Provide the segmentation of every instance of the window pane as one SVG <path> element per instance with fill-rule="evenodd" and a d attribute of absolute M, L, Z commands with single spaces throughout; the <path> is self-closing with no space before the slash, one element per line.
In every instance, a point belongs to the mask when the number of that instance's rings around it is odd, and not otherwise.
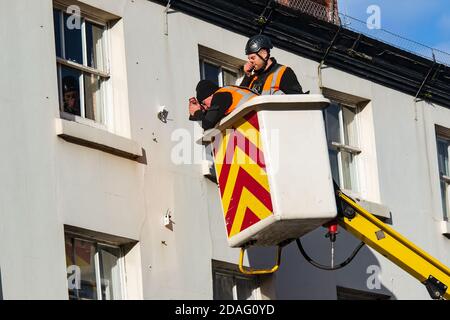
<path fill-rule="evenodd" d="M 237 79 L 238 78 L 237 74 L 228 70 L 224 70 L 223 68 L 223 85 L 236 85 Z"/>
<path fill-rule="evenodd" d="M 95 269 L 95 247 L 93 243 L 88 242 L 80 240 L 75 240 L 75 262 L 76 266 L 80 268 L 81 273 L 80 274 L 81 285 L 78 293 L 80 299 L 84 299 L 97 300 L 97 289 Z"/>
<path fill-rule="evenodd" d="M 354 155 L 350 153 L 343 151 L 341 151 L 343 182 L 344 185 L 343 188 L 348 190 L 359 191 L 356 189 L 358 189 L 356 177 L 356 160 Z"/>
<path fill-rule="evenodd" d="M 81 115 L 80 102 L 80 80 L 81 72 L 77 70 L 63 66 L 61 67 L 62 87 L 62 91 L 63 111 L 69 113 L 80 116 Z"/>
<path fill-rule="evenodd" d="M 117 300 L 122 298 L 121 289 L 121 273 L 119 261 L 120 255 L 120 248 L 102 247 L 99 249 L 101 269 L 102 299 L 107 300 Z"/>
<path fill-rule="evenodd" d="M 448 145 L 447 141 L 440 139 L 437 140 L 438 154 L 438 161 L 439 171 L 440 175 L 448 175 Z"/>
<path fill-rule="evenodd" d="M 209 80 L 213 82 L 218 85 L 219 85 L 219 80 L 220 68 L 216 66 L 205 62 L 204 65 L 204 73 L 205 71 L 204 78 L 205 80 Z"/>
<path fill-rule="evenodd" d="M 77 293 L 78 285 L 78 280 L 77 269 L 75 265 L 74 256 L 73 238 L 67 237 L 66 235 L 65 240 L 66 268 L 67 266 L 68 279 L 69 299 L 74 300 L 78 299 L 78 291 Z"/>
<path fill-rule="evenodd" d="M 443 211 L 443 214 L 444 220 L 448 220 L 448 210 L 447 191 L 447 183 L 441 180 L 440 182 L 441 192 L 441 199 Z"/>
<path fill-rule="evenodd" d="M 77 20 L 78 18 L 64 13 L 64 33 L 65 55 L 65 59 L 73 61 L 83 65 L 82 44 L 81 24 Z"/>
<path fill-rule="evenodd" d="M 255 281 L 254 281 L 250 279 L 241 278 L 237 278 L 236 280 L 237 290 L 237 299 L 240 300 L 256 300 L 256 298 L 254 294 L 253 294 L 255 287 Z"/>
<path fill-rule="evenodd" d="M 357 132 L 356 127 L 356 119 L 355 121 L 356 116 L 355 109 L 350 108 L 343 105 L 342 110 L 343 114 L 344 138 L 345 139 L 344 144 L 352 146 L 358 146 Z"/>
<path fill-rule="evenodd" d="M 214 282 L 214 299 L 217 300 L 233 300 L 233 277 L 229 275 L 219 273 L 215 273 Z"/>
<path fill-rule="evenodd" d="M 438 157 L 438 162 L 439 172 L 440 176 L 444 175 L 449 176 L 448 165 L 448 141 L 438 137 L 437 141 Z M 447 194 L 448 190 L 447 182 L 440 180 L 441 195 L 441 199 L 443 211 L 444 220 L 448 220 L 448 198 Z"/>
<path fill-rule="evenodd" d="M 85 117 L 89 119 L 94 120 L 98 122 L 103 122 L 103 100 L 101 86 L 102 88 L 102 81 L 100 77 L 95 75 L 89 74 L 84 74 L 85 96 Z"/>
<path fill-rule="evenodd" d="M 325 114 L 326 128 L 327 138 L 329 142 L 335 142 L 339 143 L 341 142 L 340 135 L 339 116 L 340 108 L 339 104 L 335 103 L 331 103 L 329 107 L 325 109 Z"/>
<path fill-rule="evenodd" d="M 53 10 L 54 25 L 55 41 L 56 53 L 57 57 L 62 57 L 61 35 L 61 15 L 59 10 Z"/>
<path fill-rule="evenodd" d="M 104 29 L 104 27 L 95 25 L 89 22 L 86 22 L 86 38 L 87 60 L 87 65 L 90 67 L 95 68 L 100 70 L 104 70 L 104 66 L 103 45 L 102 40 Z"/>
<path fill-rule="evenodd" d="M 339 186 L 340 186 L 339 169 L 338 154 L 339 154 L 337 150 L 335 150 L 329 149 L 330 166 L 331 166 L 332 177 L 335 183 Z"/>
<path fill-rule="evenodd" d="M 65 243 L 66 261 L 67 267 L 74 265 L 74 258 L 73 253 L 74 255 L 73 246 L 73 239 L 69 237 L 66 237 L 65 239 Z"/>

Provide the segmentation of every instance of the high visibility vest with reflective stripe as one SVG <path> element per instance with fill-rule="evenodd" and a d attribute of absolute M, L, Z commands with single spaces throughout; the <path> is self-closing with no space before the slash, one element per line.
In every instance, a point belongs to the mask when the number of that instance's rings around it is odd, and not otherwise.
<path fill-rule="evenodd" d="M 277 67 L 275 71 L 269 74 L 266 79 L 262 89 L 261 95 L 271 95 L 276 94 L 279 90 L 280 92 L 280 85 L 282 77 L 284 74 L 287 68 L 286 66 L 281 65 Z M 258 79 L 258 76 L 255 76 L 255 77 L 250 84 L 250 88 L 252 88 L 253 83 Z"/>
<path fill-rule="evenodd" d="M 216 91 L 216 93 L 223 92 L 227 92 L 231 94 L 232 96 L 232 103 L 225 113 L 227 115 L 233 111 L 233 110 L 242 105 L 246 102 L 252 99 L 258 95 L 252 91 L 246 88 L 234 86 L 226 86 Z"/>

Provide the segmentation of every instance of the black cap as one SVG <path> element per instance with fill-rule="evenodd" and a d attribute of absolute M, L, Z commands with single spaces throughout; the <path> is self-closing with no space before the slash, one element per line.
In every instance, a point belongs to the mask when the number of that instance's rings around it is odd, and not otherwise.
<path fill-rule="evenodd" d="M 77 80 L 72 76 L 67 76 L 62 79 L 63 88 L 63 92 L 77 91 L 78 89 Z"/>
<path fill-rule="evenodd" d="M 211 81 L 207 80 L 201 80 L 197 85 L 196 89 L 197 95 L 197 99 L 200 103 L 201 102 L 216 92 L 219 88 L 216 84 Z"/>
<path fill-rule="evenodd" d="M 269 50 L 273 48 L 272 42 L 271 42 L 270 38 L 264 35 L 258 35 L 251 37 L 248 41 L 245 50 L 246 55 L 259 52 L 261 49 L 265 49 Z"/>

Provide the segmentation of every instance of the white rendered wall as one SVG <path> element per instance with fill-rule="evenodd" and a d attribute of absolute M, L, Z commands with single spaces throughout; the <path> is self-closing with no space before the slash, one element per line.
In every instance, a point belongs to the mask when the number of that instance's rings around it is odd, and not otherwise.
<path fill-rule="evenodd" d="M 56 136 L 54 123 L 59 114 L 53 27 L 52 1 L 48 0 L 0 1 L 0 41 L 2 45 L 0 87 L 0 127 L 2 156 L 0 160 L 0 263 L 4 298 L 67 299 L 67 288 L 63 228 L 65 224 L 140 241 L 138 247 L 127 259 L 127 270 L 133 274 L 128 286 L 128 297 L 138 299 L 212 299 L 211 259 L 237 263 L 238 250 L 227 248 L 217 186 L 202 176 L 200 163 L 178 165 L 172 162 L 172 152 L 182 137 L 193 144 L 202 133 L 197 123 L 188 121 L 187 104 L 199 79 L 198 44 L 242 59 L 246 38 L 178 12 L 169 15 L 169 35 L 164 34 L 164 7 L 145 0 L 86 0 L 82 1 L 121 17 L 112 36 L 113 59 L 114 115 L 112 132 L 136 141 L 146 150 L 148 161 L 146 165 L 64 141 Z M 415 104 L 412 97 L 328 67 L 323 73 L 323 83 L 325 87 L 371 100 L 360 116 L 362 143 L 362 198 L 387 205 L 392 211 L 393 227 L 446 264 L 450 265 L 450 243 L 440 232 L 441 211 L 434 128 L 435 123 L 450 127 L 450 110 L 424 103 Z M 380 266 L 382 289 L 371 292 L 391 294 L 398 299 L 428 299 L 428 294 L 422 285 L 380 255 L 365 248 L 348 268 L 338 272 L 326 273 L 309 267 L 292 244 L 285 252 L 281 269 L 273 280 L 277 298 L 295 299 L 336 298 L 336 285 L 367 291 L 368 266 Z M 272 55 L 294 69 L 304 89 L 319 94 L 317 63 L 275 48 Z M 329 263 L 329 242 L 323 236 L 327 230 L 321 228 L 305 238 L 305 244 L 311 255 L 324 263 Z M 342 232 L 337 247 L 339 260 L 351 252 L 358 241 Z M 252 264 L 264 259 L 269 265 L 273 258 L 271 249 L 253 250 L 249 258 Z M 163 226 L 161 220 L 166 211 L 171 210 L 174 227 L 172 232 Z M 166 125 L 155 117 L 160 105 L 169 110 L 169 120 Z"/>

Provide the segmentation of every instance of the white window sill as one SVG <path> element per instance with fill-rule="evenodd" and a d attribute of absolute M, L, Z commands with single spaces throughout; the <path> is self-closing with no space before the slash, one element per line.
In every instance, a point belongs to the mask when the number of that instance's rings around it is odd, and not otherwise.
<path fill-rule="evenodd" d="M 103 129 L 93 127 L 93 126 L 63 119 L 57 118 L 55 120 L 56 134 L 61 138 L 69 142 L 87 147 L 105 152 L 141 163 L 145 164 L 147 163 L 145 150 L 135 141 L 113 134 Z"/>
<path fill-rule="evenodd" d="M 443 235 L 450 236 L 450 222 L 448 221 L 442 221 L 441 223 L 441 227 L 442 233 Z"/>
<path fill-rule="evenodd" d="M 106 131 L 107 131 L 107 127 L 103 124 L 87 118 L 84 118 L 80 116 L 61 111 L 60 112 L 60 118 L 64 120 L 72 121 L 80 124 L 85 125 Z"/>

